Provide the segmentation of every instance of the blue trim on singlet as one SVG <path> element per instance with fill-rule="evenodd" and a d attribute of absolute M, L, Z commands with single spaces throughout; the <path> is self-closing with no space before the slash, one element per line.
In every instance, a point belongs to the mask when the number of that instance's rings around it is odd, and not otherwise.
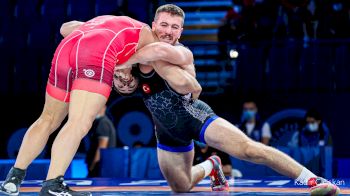
<path fill-rule="evenodd" d="M 205 132 L 210 123 L 211 123 L 216 119 L 219 117 L 215 115 L 216 116 L 213 116 L 206 120 L 206 121 L 202 127 L 202 129 L 201 129 L 199 138 L 200 142 L 204 143 L 205 144 L 206 144 L 204 136 L 205 134 Z"/>
<path fill-rule="evenodd" d="M 191 151 L 194 147 L 194 142 L 192 141 L 190 145 L 186 146 L 182 146 L 176 147 L 168 146 L 158 143 L 157 142 L 157 147 L 163 150 L 173 152 L 187 152 Z"/>

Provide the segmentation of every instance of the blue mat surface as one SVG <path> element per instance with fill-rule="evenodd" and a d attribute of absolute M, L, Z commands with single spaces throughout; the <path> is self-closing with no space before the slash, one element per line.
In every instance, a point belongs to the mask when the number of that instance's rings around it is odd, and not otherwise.
<path fill-rule="evenodd" d="M 87 190 L 92 192 L 94 196 L 111 195 L 262 195 L 309 195 L 307 187 L 296 183 L 292 180 L 278 177 L 272 178 L 261 179 L 229 179 L 231 190 L 229 193 L 217 192 L 210 192 L 210 179 L 203 179 L 190 193 L 186 193 L 178 194 L 171 192 L 165 180 L 163 179 L 148 180 L 144 179 L 122 179 L 106 178 L 84 179 L 65 180 L 66 183 L 75 190 Z M 38 195 L 41 185 L 42 180 L 29 180 L 23 182 L 20 196 L 21 195 L 27 196 Z M 332 182 L 337 184 L 342 190 L 342 195 L 350 195 L 350 179 L 328 179 Z"/>

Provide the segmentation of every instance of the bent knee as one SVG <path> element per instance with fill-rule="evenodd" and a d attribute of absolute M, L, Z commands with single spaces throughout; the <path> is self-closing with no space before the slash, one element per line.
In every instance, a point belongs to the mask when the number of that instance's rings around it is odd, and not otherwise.
<path fill-rule="evenodd" d="M 175 178 L 167 178 L 168 183 L 171 188 L 172 191 L 178 193 L 180 193 L 189 192 L 192 187 L 191 186 L 191 182 L 190 178 L 184 177 L 177 176 L 179 177 Z"/>
<path fill-rule="evenodd" d="M 171 188 L 173 192 L 180 193 L 182 193 L 189 192 L 191 188 L 190 184 L 186 185 L 172 184 L 174 185 L 170 185 Z"/>

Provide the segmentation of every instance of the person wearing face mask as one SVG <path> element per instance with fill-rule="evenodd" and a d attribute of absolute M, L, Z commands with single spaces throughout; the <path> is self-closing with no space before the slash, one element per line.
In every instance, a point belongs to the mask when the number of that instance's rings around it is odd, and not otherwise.
<path fill-rule="evenodd" d="M 229 191 L 229 185 L 223 173 L 220 158 L 215 155 L 193 167 L 194 151 L 194 140 L 198 141 L 240 159 L 268 166 L 280 173 L 311 187 L 310 191 L 311 195 L 327 195 L 330 189 L 333 195 L 339 194 L 340 188 L 322 178 L 317 176 L 284 153 L 276 149 L 255 141 L 247 137 L 243 132 L 226 120 L 216 115 L 209 105 L 197 98 L 202 89 L 195 78 L 195 72 L 192 52 L 181 45 L 178 41 L 182 31 L 185 14 L 182 9 L 174 5 L 170 4 L 161 6 L 157 9 L 152 27 L 160 41 L 171 46 L 166 47 L 174 53 L 173 60 L 182 57 L 192 61 L 192 64 L 182 64 L 178 62 L 173 64 L 161 61 L 152 60 L 157 53 L 152 53 L 152 43 L 138 51 L 126 62 L 126 67 L 139 63 L 136 67 L 115 73 L 114 82 L 116 91 L 124 95 L 134 93 L 142 95 L 145 104 L 152 116 L 155 127 L 155 131 L 157 138 L 157 151 L 158 161 L 162 174 L 173 192 L 188 192 L 201 180 L 206 176 L 210 176 L 213 191 Z M 137 89 L 131 81 L 137 81 Z M 163 50 L 157 50 L 160 54 Z"/>
<path fill-rule="evenodd" d="M 269 142 L 271 138 L 271 134 L 270 125 L 266 122 L 262 122 L 257 114 L 258 110 L 256 103 L 253 101 L 245 101 L 243 104 L 243 110 L 241 119 L 241 123 L 238 127 L 248 136 L 252 139 L 256 141 L 261 142 L 266 145 L 269 145 Z"/>
<path fill-rule="evenodd" d="M 307 111 L 305 118 L 305 125 L 303 129 L 301 130 L 299 142 L 300 146 L 321 146 L 330 145 L 331 143 L 331 138 L 330 136 L 328 127 L 323 122 L 320 114 L 317 110 L 313 109 L 311 109 Z"/>

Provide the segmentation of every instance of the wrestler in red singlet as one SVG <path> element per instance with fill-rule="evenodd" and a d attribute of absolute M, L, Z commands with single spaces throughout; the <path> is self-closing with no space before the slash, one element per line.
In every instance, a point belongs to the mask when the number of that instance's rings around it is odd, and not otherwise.
<path fill-rule="evenodd" d="M 126 16 L 113 16 L 108 15 L 104 16 L 100 16 L 86 22 L 61 41 L 55 52 L 50 72 L 49 79 L 46 90 L 49 95 L 57 99 L 65 102 L 69 102 L 70 91 L 75 89 L 84 90 L 91 92 L 98 93 L 108 98 L 111 90 L 113 78 L 114 67 L 127 61 L 136 51 L 139 40 L 139 35 L 141 30 L 146 24 L 138 21 Z"/>

